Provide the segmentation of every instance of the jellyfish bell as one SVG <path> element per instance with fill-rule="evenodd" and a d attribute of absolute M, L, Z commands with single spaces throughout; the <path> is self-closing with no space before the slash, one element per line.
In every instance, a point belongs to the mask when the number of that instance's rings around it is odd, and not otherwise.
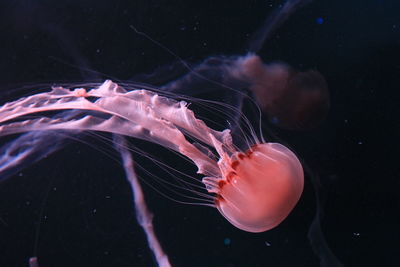
<path fill-rule="evenodd" d="M 290 150 L 284 146 L 278 143 L 261 143 L 253 145 L 246 153 L 237 152 L 230 158 L 226 158 L 222 157 L 219 164 L 224 179 L 218 180 L 211 178 L 204 178 L 203 181 L 208 187 L 209 192 L 214 192 L 218 195 L 215 200 L 215 205 L 222 215 L 231 223 L 238 228 L 250 232 L 263 232 L 272 229 L 281 223 L 288 215 L 298 202 L 302 193 L 304 184 L 304 176 L 302 166 L 295 154 Z"/>
<path fill-rule="evenodd" d="M 234 171 L 230 173 L 226 182 L 222 183 L 219 196 L 217 199 L 217 209 L 234 225 L 243 230 L 251 232 L 261 232 L 269 230 L 275 227 L 285 219 L 297 203 L 302 193 L 304 183 L 303 170 L 301 165 L 295 154 L 283 145 L 276 143 L 266 143 L 256 145 L 246 154 L 239 154 L 237 161 L 232 162 L 232 167 Z"/>

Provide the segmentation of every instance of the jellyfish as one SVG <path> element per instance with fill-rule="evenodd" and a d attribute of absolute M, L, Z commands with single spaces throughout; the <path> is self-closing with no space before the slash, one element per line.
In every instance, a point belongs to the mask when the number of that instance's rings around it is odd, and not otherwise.
<path fill-rule="evenodd" d="M 208 128 L 203 121 L 196 118 L 185 102 L 178 102 L 143 89 L 137 89 L 128 91 L 109 80 L 96 88 L 88 91 L 81 87 L 71 90 L 60 87 L 53 88 L 52 92 L 33 95 L 5 104 L 0 109 L 1 119 L 0 136 L 36 131 L 60 130 L 101 131 L 138 138 L 153 142 L 176 151 L 191 159 L 197 167 L 199 173 L 204 175 L 203 181 L 208 192 L 216 195 L 214 200 L 215 206 L 227 220 L 240 229 L 251 232 L 262 232 L 277 226 L 292 210 L 301 196 L 304 182 L 302 166 L 294 153 L 281 144 L 255 140 L 247 151 L 241 152 L 234 146 L 229 130 L 217 131 Z M 87 115 L 83 113 L 77 118 L 66 120 L 62 118 L 47 118 L 15 120 L 26 115 L 34 113 L 61 110 L 69 109 L 94 112 Z M 210 148 L 214 149 L 219 157 L 218 162 L 209 156 Z M 186 135 L 199 142 L 196 146 L 189 142 L 185 136 Z"/>
<path fill-rule="evenodd" d="M 184 155 L 196 165 L 198 173 L 204 175 L 202 182 L 210 194 L 208 205 L 214 207 L 233 225 L 240 229 L 251 232 L 262 232 L 274 228 L 284 220 L 295 206 L 303 192 L 304 178 L 302 166 L 295 154 L 282 144 L 267 142 L 257 134 L 242 112 L 243 100 L 254 98 L 262 110 L 272 122 L 279 126 L 290 128 L 309 127 L 308 115 L 304 116 L 306 124 L 293 117 L 298 111 L 284 109 L 282 104 L 290 97 L 292 88 L 308 88 L 304 91 L 322 92 L 315 97 L 316 101 L 309 101 L 309 94 L 302 98 L 313 107 L 316 102 L 321 103 L 322 111 L 326 112 L 327 102 L 326 85 L 320 75 L 315 72 L 304 74 L 282 63 L 264 64 L 256 54 L 260 48 L 251 47 L 247 55 L 231 57 L 211 57 L 194 68 L 188 68 L 188 73 L 181 78 L 160 86 L 158 92 L 154 87 L 130 83 L 115 83 L 110 80 L 98 85 L 53 88 L 51 92 L 36 94 L 4 104 L 0 109 L 0 136 L 26 133 L 1 148 L 4 153 L 0 161 L 0 170 L 5 177 L 27 165 L 29 161 L 35 161 L 48 155 L 65 145 L 65 137 L 77 135 L 86 131 L 97 131 L 113 133 L 115 148 L 120 152 L 126 174 L 135 192 L 134 197 L 140 196 L 134 177 L 133 161 L 128 152 L 122 136 L 134 137 L 155 143 Z M 222 130 L 214 130 L 196 116 L 186 101 L 175 100 L 189 88 L 197 95 L 212 90 L 216 87 L 203 84 L 217 86 L 226 104 L 219 107 L 228 109 L 229 126 Z M 147 237 L 155 255 L 160 254 L 159 265 L 165 267 L 169 264 L 151 232 Z M 287 1 L 274 18 L 279 22 L 302 1 Z M 150 216 L 143 205 L 137 205 L 137 210 L 142 207 L 145 212 L 137 219 L 143 227 L 152 228 Z M 238 119 L 243 119 L 250 135 L 244 134 Z M 259 41 L 263 42 L 273 29 L 269 28 Z M 30 266 L 38 266 L 37 259 L 32 257 Z M 26 118 L 37 113 L 41 117 L 37 119 Z M 311 123 L 319 123 L 321 119 L 311 119 Z M 239 146 L 233 141 L 241 138 Z M 193 90 L 194 84 L 200 90 Z M 276 22 L 268 25 L 280 25 Z"/>

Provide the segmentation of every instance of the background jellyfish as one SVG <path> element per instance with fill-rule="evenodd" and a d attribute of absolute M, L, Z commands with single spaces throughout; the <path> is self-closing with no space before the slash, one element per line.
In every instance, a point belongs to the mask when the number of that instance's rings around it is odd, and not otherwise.
<path fill-rule="evenodd" d="M 395 3 L 368 1 L 344 5 L 340 2 L 328 3 L 318 2 L 294 15 L 260 53 L 263 58 L 282 60 L 302 69 L 316 67 L 326 75 L 332 92 L 332 111 L 327 123 L 314 132 L 295 134 L 274 128 L 270 129 L 292 145 L 320 175 L 326 201 L 322 226 L 328 240 L 338 257 L 347 265 L 396 264 L 395 243 L 399 236 L 396 214 L 398 199 L 395 189 L 398 181 L 394 154 L 397 150 L 394 136 L 397 130 L 393 122 L 397 109 L 395 104 L 398 79 L 396 64 L 398 57 Z M 265 18 L 266 1 L 250 3 L 223 3 L 210 9 L 200 4 L 183 5 L 160 8 L 146 2 L 136 2 L 130 10 L 124 2 L 111 7 L 104 3 L 97 3 L 97 8 L 83 2 L 78 10 L 63 3 L 80 18 L 73 20 L 70 11 L 43 12 L 36 6 L 24 9 L 25 5 L 6 6 L 8 17 L 14 10 L 18 23 L 2 15 L 3 30 L 6 36 L 1 77 L 5 90 L 19 82 L 58 80 L 81 80 L 81 71 L 60 62 L 71 64 L 70 52 L 65 54 L 48 34 L 32 35 L 34 23 L 25 23 L 32 13 L 41 15 L 63 25 L 77 43 L 94 69 L 125 79 L 132 77 L 133 73 L 148 72 L 158 64 L 166 65 L 171 59 L 165 52 L 149 46 L 147 41 L 132 36 L 131 28 L 118 34 L 127 21 L 146 32 L 167 46 L 175 49 L 182 58 L 198 61 L 210 55 L 237 54 L 246 40 L 246 34 L 253 32 Z M 140 229 L 135 229 L 131 211 L 129 191 L 115 177 L 120 170 L 117 164 L 88 147 L 73 143 L 57 154 L 25 171 L 1 188 L 1 217 L 8 227 L 2 229 L 1 250 L 7 255 L 0 260 L 21 259 L 21 266 L 31 254 L 32 245 L 25 247 L 26 241 L 33 243 L 34 225 L 41 210 L 45 223 L 41 223 L 40 250 L 53 265 L 111 263 L 122 266 L 132 263 L 144 266 L 153 260 L 143 246 L 144 242 Z M 215 211 L 178 205 L 171 207 L 163 197 L 150 190 L 147 194 L 151 208 L 157 214 L 155 223 L 162 240 L 175 240 L 165 245 L 168 253 L 176 264 L 189 265 L 194 257 L 199 265 L 236 266 L 263 264 L 278 266 L 302 263 L 318 267 L 319 261 L 311 250 L 306 236 L 314 213 L 314 201 L 308 185 L 297 212 L 277 229 L 262 235 L 248 235 L 228 227 Z M 77 172 L 76 168 L 84 159 L 86 163 L 85 172 Z M 111 49 L 121 37 L 130 36 L 119 43 L 122 49 Z M 48 194 L 46 205 L 42 204 L 44 191 Z M 385 155 L 385 161 L 370 154 Z M 66 157 L 73 168 L 65 168 Z M 64 215 L 57 222 L 55 215 Z M 110 214 L 119 220 L 112 222 Z M 127 197 L 118 202 L 119 195 Z"/>

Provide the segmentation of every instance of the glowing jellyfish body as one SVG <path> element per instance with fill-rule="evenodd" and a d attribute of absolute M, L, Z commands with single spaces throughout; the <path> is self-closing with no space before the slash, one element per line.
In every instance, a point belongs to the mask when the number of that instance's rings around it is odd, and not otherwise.
<path fill-rule="evenodd" d="M 252 232 L 266 231 L 278 225 L 291 211 L 299 199 L 303 189 L 303 173 L 301 165 L 293 152 L 281 145 L 272 143 L 256 143 L 244 153 L 238 152 L 233 143 L 229 130 L 220 131 L 212 130 L 202 121 L 196 118 L 185 102 L 167 98 L 146 90 L 137 90 L 127 91 L 111 81 L 107 81 L 97 88 L 87 91 L 82 88 L 71 90 L 58 87 L 47 93 L 37 94 L 8 103 L 0 108 L 0 136 L 31 131 L 62 130 L 74 130 L 83 131 L 90 130 L 108 132 L 147 140 L 177 151 L 192 160 L 198 168 L 198 173 L 205 175 L 203 182 L 209 192 L 217 194 L 216 207 L 232 224 L 241 229 Z M 37 119 L 16 121 L 24 115 L 66 109 L 80 110 L 84 112 L 76 118 L 44 117 Z M 210 150 L 199 144 L 190 143 L 185 135 L 206 145 L 215 150 L 219 156 L 218 162 L 208 154 Z"/>
<path fill-rule="evenodd" d="M 246 154 L 239 153 L 231 164 L 232 170 L 226 174 L 226 179 L 219 183 L 220 188 L 217 199 L 217 208 L 224 215 L 227 220 L 240 229 L 251 232 L 262 232 L 273 228 L 283 221 L 297 203 L 303 190 L 303 170 L 299 161 L 292 151 L 280 144 L 276 143 L 255 144 Z"/>

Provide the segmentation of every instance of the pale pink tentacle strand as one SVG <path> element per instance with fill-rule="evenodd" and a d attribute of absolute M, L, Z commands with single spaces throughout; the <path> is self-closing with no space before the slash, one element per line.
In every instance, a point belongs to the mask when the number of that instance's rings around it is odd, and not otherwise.
<path fill-rule="evenodd" d="M 134 162 L 131 154 L 126 147 L 126 143 L 123 137 L 118 135 L 114 135 L 114 143 L 115 147 L 119 152 L 121 156 L 123 164 L 127 179 L 130 185 L 132 190 L 136 213 L 136 217 L 138 222 L 143 229 L 146 235 L 149 246 L 157 262 L 159 267 L 171 267 L 168 257 L 164 252 L 158 240 L 154 231 L 153 222 L 152 224 L 153 215 L 147 207 L 142 189 L 134 169 Z"/>

